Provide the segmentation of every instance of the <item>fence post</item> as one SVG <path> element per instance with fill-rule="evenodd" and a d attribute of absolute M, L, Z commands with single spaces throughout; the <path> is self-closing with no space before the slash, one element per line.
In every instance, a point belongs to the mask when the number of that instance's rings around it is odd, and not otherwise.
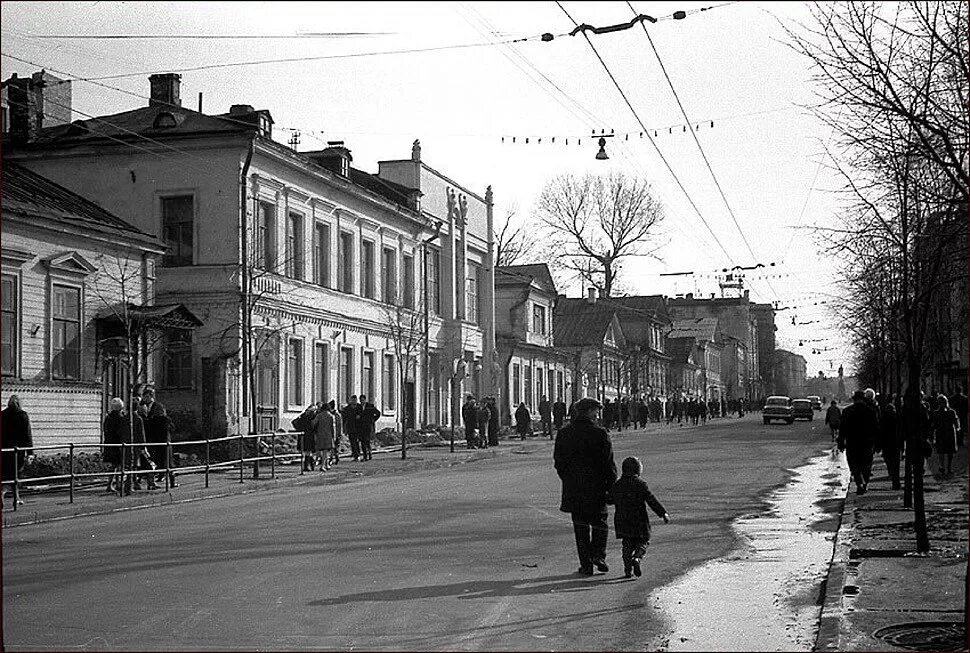
<path fill-rule="evenodd" d="M 171 490 L 171 474 L 172 462 L 171 439 L 171 435 L 167 428 L 166 431 L 166 460 L 165 465 L 166 469 L 165 476 L 165 489 L 167 492 Z"/>
<path fill-rule="evenodd" d="M 239 482 L 244 484 L 244 437 L 243 433 L 240 433 L 239 446 L 239 455 L 240 467 Z"/>
<path fill-rule="evenodd" d="M 205 488 L 209 488 L 210 455 L 210 437 L 207 431 L 206 439 L 205 454 Z"/>
<path fill-rule="evenodd" d="M 19 472 L 18 451 L 19 447 L 15 446 L 13 449 L 13 455 L 14 463 L 13 467 L 14 471 L 13 496 L 13 501 L 14 511 L 17 511 L 18 507 L 19 493 L 20 489 L 19 484 Z"/>
<path fill-rule="evenodd" d="M 122 441 L 121 446 L 121 477 L 119 491 L 119 496 L 124 497 L 125 495 L 125 489 L 127 477 L 126 473 L 127 471 L 127 454 L 126 443 Z"/>
<path fill-rule="evenodd" d="M 306 463 L 306 454 L 304 450 L 304 432 L 300 431 L 297 435 L 298 452 L 300 457 L 299 461 L 300 465 L 300 470 L 299 474 L 300 476 L 304 475 L 305 471 Z"/>
<path fill-rule="evenodd" d="M 74 443 L 69 443 L 69 503 L 74 503 L 74 488 L 75 460 L 74 451 L 75 447 Z"/>
<path fill-rule="evenodd" d="M 271 449 L 271 478 L 275 480 L 275 468 L 276 464 L 275 445 L 275 441 L 276 435 L 275 430 L 271 435 L 271 443 L 270 441 Z"/>

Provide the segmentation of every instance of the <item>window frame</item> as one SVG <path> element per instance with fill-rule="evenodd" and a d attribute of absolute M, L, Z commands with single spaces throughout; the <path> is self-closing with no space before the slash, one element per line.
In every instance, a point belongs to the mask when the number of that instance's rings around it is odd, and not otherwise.
<path fill-rule="evenodd" d="M 313 282 L 325 288 L 332 288 L 331 269 L 331 227 L 329 223 L 318 219 L 314 224 L 313 243 Z"/>
<path fill-rule="evenodd" d="M 10 332 L 13 340 L 9 343 L 13 366 L 9 370 L 5 364 L 0 364 L 0 376 L 15 378 L 20 377 L 21 357 L 21 345 L 22 311 L 21 274 L 4 271 L 1 275 L 4 281 L 10 281 L 13 298 L 10 309 L 2 308 L 2 322 L 4 326 L 12 325 Z M 2 288 L 0 288 L 0 294 L 2 294 Z"/>
<path fill-rule="evenodd" d="M 427 269 L 427 292 L 428 296 L 426 300 L 428 304 L 429 311 L 438 316 L 442 315 L 441 288 L 441 249 L 434 247 L 429 247 L 426 252 L 427 260 L 426 271 Z"/>
<path fill-rule="evenodd" d="M 376 378 L 375 374 L 376 358 L 374 350 L 364 349 L 361 356 L 361 379 L 360 384 L 362 393 L 373 402 L 376 389 Z"/>
<path fill-rule="evenodd" d="M 376 289 L 376 267 L 375 254 L 376 246 L 374 240 L 367 238 L 361 238 L 360 251 L 361 263 L 360 296 L 370 299 L 375 299 Z"/>
<path fill-rule="evenodd" d="M 338 252 L 340 268 L 338 278 L 338 290 L 348 294 L 355 294 L 354 273 L 356 262 L 356 251 L 355 236 L 352 231 L 344 230 L 340 230 L 339 239 L 339 250 Z"/>
<path fill-rule="evenodd" d="M 350 346 L 339 346 L 338 363 L 339 389 L 343 395 L 340 399 L 341 403 L 346 403 L 351 396 L 355 394 L 353 387 L 354 377 L 353 373 L 354 369 L 354 347 Z"/>
<path fill-rule="evenodd" d="M 476 324 L 481 324 L 480 305 L 480 297 L 481 265 L 472 262 L 466 264 L 465 299 L 465 311 L 466 321 Z"/>
<path fill-rule="evenodd" d="M 286 339 L 286 385 L 285 400 L 288 408 L 303 407 L 305 396 L 305 342 L 303 338 L 297 336 L 289 335 Z M 299 346 L 294 350 L 293 345 Z"/>
<path fill-rule="evenodd" d="M 197 204 L 195 192 L 173 192 L 158 194 L 158 210 L 161 240 L 166 244 L 166 251 L 157 263 L 162 267 L 184 267 L 196 264 L 196 228 Z M 166 221 L 166 207 L 168 202 L 175 200 L 184 200 L 189 199 L 191 213 L 188 220 L 183 219 L 173 224 Z M 182 250 L 182 237 L 186 223 L 188 226 L 188 233 L 190 240 L 187 253 Z M 168 236 L 168 230 L 173 226 L 178 228 L 179 237 L 176 241 L 171 241 Z M 178 255 L 171 253 L 171 246 L 173 242 L 178 246 Z"/>
<path fill-rule="evenodd" d="M 50 353 L 48 361 L 51 380 L 81 381 L 83 376 L 83 335 L 84 313 L 84 284 L 75 284 L 59 279 L 51 281 L 49 293 L 49 329 Z M 55 299 L 56 293 L 59 288 L 73 291 L 77 293 L 78 302 L 77 315 L 77 352 L 75 357 L 77 369 L 77 375 L 73 377 L 67 374 L 58 374 L 55 368 L 55 360 L 59 354 L 64 352 L 64 348 L 57 352 L 55 341 L 55 327 L 58 322 L 72 322 L 66 318 L 60 318 L 55 315 Z"/>
<path fill-rule="evenodd" d="M 381 300 L 385 303 L 397 306 L 398 302 L 397 281 L 398 283 L 397 258 L 397 249 L 389 246 L 382 246 L 381 251 Z"/>
<path fill-rule="evenodd" d="M 190 389 L 194 387 L 194 345 L 191 330 L 171 329 L 164 334 L 164 343 L 162 353 L 161 375 L 163 382 L 163 387 L 174 389 Z M 180 355 L 188 355 L 188 366 L 183 365 L 179 367 L 179 377 L 173 380 L 170 367 L 170 363 L 173 351 Z M 181 339 L 175 340 L 171 338 L 177 335 L 181 338 L 187 336 L 187 340 Z M 186 378 L 182 376 L 187 374 L 187 383 Z"/>
<path fill-rule="evenodd" d="M 532 329 L 533 332 L 543 336 L 547 335 L 547 308 L 545 305 L 538 302 L 533 302 Z"/>
<path fill-rule="evenodd" d="M 382 405 L 385 410 L 391 411 L 395 411 L 397 406 L 396 395 L 395 370 L 396 372 L 396 358 L 394 354 L 386 353 L 382 356 L 382 377 L 381 381 L 382 399 Z"/>
<path fill-rule="evenodd" d="M 327 341 L 315 340 L 313 344 L 312 375 L 312 392 L 314 396 L 311 403 L 315 403 L 315 401 L 327 401 L 330 394 L 329 387 L 330 361 L 330 345 Z M 318 357 L 318 353 L 322 350 L 323 354 L 322 357 Z"/>
<path fill-rule="evenodd" d="M 298 211 L 290 210 L 287 215 L 286 232 L 286 252 L 285 269 L 287 277 L 297 280 L 305 280 L 305 257 L 304 253 L 305 243 L 305 216 Z"/>
<path fill-rule="evenodd" d="M 414 263 L 415 259 L 413 255 L 405 253 L 402 256 L 402 305 L 406 308 L 411 309 L 415 309 L 415 294 L 414 290 L 415 282 L 415 270 Z"/>
<path fill-rule="evenodd" d="M 277 254 L 276 232 L 277 216 L 277 207 L 275 203 L 267 200 L 259 199 L 257 205 L 255 244 L 254 250 L 255 254 L 255 267 L 267 271 L 275 271 Z"/>

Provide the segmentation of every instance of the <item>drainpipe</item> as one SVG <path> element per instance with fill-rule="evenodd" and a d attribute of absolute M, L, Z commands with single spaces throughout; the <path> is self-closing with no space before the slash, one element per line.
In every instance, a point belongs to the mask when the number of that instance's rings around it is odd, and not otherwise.
<path fill-rule="evenodd" d="M 249 367 L 250 362 L 251 334 L 251 318 L 249 308 L 251 278 L 249 263 L 249 226 L 247 206 L 248 202 L 247 183 L 248 173 L 255 149 L 256 136 L 250 139 L 247 154 L 240 173 L 240 212 L 241 234 L 241 258 L 240 273 L 241 293 L 242 363 L 242 386 L 243 414 L 247 416 L 249 425 L 248 432 L 252 434 L 255 409 L 254 402 L 250 396 L 251 374 Z"/>

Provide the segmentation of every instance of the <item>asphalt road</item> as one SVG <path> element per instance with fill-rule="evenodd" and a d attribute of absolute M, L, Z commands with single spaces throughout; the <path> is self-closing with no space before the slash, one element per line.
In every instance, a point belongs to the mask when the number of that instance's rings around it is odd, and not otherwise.
<path fill-rule="evenodd" d="M 449 468 L 357 479 L 346 483 L 306 486 L 9 529 L 3 532 L 3 636 L 5 649 L 250 650 L 629 650 L 646 648 L 665 627 L 664 617 L 648 600 L 649 594 L 691 568 L 731 551 L 735 544 L 730 522 L 737 516 L 759 512 L 765 494 L 786 482 L 789 469 L 828 449 L 830 437 L 819 422 L 764 426 L 757 415 L 721 420 L 699 428 L 612 434 L 617 464 L 627 455 L 640 456 L 645 479 L 673 517 L 671 525 L 656 524 L 642 579 L 623 579 L 619 542 L 610 536 L 610 573 L 587 578 L 573 575 L 578 565 L 568 515 L 558 511 L 560 486 L 551 463 L 552 442 L 528 454 L 504 453 L 498 457 Z"/>

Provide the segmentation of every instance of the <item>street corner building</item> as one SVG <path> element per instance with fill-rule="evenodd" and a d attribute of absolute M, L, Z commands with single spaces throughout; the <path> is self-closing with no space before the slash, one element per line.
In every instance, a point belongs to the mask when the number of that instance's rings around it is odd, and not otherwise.
<path fill-rule="evenodd" d="M 69 441 L 87 445 L 101 442 L 101 419 L 111 396 L 125 397 L 130 381 L 129 372 L 165 379 L 174 372 L 166 353 L 177 355 L 199 322 L 183 305 L 155 305 L 155 264 L 166 248 L 161 241 L 88 200 L 5 157 L 2 168 L 2 403 L 16 393 L 32 420 L 34 444 L 51 445 Z"/>
<path fill-rule="evenodd" d="M 84 306 L 73 314 L 81 325 L 101 313 L 108 328 L 112 322 L 109 307 L 97 308 L 91 291 L 50 302 L 56 282 L 30 278 L 39 265 L 33 238 L 39 238 L 41 219 L 26 214 L 7 222 L 7 162 L 33 177 L 39 176 L 114 220 L 111 243 L 141 261 L 143 292 L 129 302 L 141 306 L 142 322 L 174 323 L 133 380 L 152 383 L 176 420 L 178 438 L 287 430 L 308 403 L 365 394 L 383 413 L 376 429 L 455 423 L 463 393 L 498 395 L 499 362 L 495 346 L 492 188 L 478 194 L 425 164 L 418 140 L 407 158 L 379 161 L 376 175 L 352 167 L 352 151 L 340 140 L 319 151 L 298 151 L 272 140 L 273 120 L 270 111 L 239 103 L 214 116 L 182 106 L 179 74 L 156 74 L 147 81 L 148 105 L 116 114 L 69 122 L 70 94 L 58 79 L 20 84 L 37 76 L 4 81 L 4 96 L 10 111 L 4 134 L 4 375 L 54 381 L 65 365 L 48 334 L 63 307 Z M 76 219 L 77 242 L 43 248 L 43 256 L 57 255 L 44 271 L 48 279 L 64 266 L 77 268 L 74 277 L 96 274 L 98 245 L 89 242 L 100 227 L 90 216 Z M 94 430 L 105 395 L 121 392 L 106 383 L 114 374 L 107 357 L 97 358 L 97 335 L 92 326 L 81 338 L 78 376 L 93 396 L 87 419 Z"/>

